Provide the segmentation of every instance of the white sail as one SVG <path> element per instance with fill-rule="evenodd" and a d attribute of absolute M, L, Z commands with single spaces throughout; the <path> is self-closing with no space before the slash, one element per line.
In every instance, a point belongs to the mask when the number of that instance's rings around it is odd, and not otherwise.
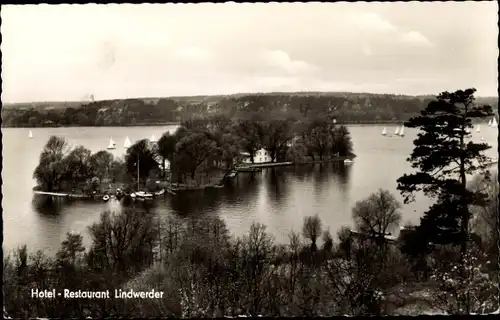
<path fill-rule="evenodd" d="M 488 123 L 488 126 L 491 126 L 492 124 L 492 120 L 490 119 Z"/>
<path fill-rule="evenodd" d="M 151 142 L 156 142 L 159 140 L 155 137 L 157 136 L 153 133 L 152 137 L 150 139 Z"/>
<path fill-rule="evenodd" d="M 125 148 L 129 148 L 131 145 L 131 140 L 130 142 L 128 135 L 125 140 L 124 145 Z"/>
<path fill-rule="evenodd" d="M 478 125 L 476 129 L 476 133 L 477 131 L 479 134 L 480 130 L 480 125 Z"/>
<path fill-rule="evenodd" d="M 386 135 L 387 134 L 387 130 L 386 127 L 384 127 L 382 133 L 382 135 Z"/>
<path fill-rule="evenodd" d="M 399 128 L 398 126 L 395 130 L 394 134 L 397 135 L 399 135 Z"/>
<path fill-rule="evenodd" d="M 404 125 L 402 125 L 399 133 L 400 136 L 404 136 L 405 135 L 404 130 Z"/>
<path fill-rule="evenodd" d="M 30 129 L 29 134 L 29 138 L 32 139 L 33 137 L 32 131 Z"/>
<path fill-rule="evenodd" d="M 110 141 L 108 146 L 107 149 L 115 149 L 115 145 L 116 145 L 115 141 L 111 138 L 110 137 Z"/>
<path fill-rule="evenodd" d="M 491 128 L 492 127 L 497 127 L 498 125 L 496 118 L 495 116 L 492 120 Z"/>
<path fill-rule="evenodd" d="M 482 141 L 484 141 L 484 137 L 482 135 L 480 139 Z"/>

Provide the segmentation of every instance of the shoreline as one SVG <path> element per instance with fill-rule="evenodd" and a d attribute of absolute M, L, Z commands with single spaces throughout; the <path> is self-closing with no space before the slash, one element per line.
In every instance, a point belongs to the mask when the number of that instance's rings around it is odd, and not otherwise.
<path fill-rule="evenodd" d="M 240 173 L 257 173 L 263 171 L 261 169 L 290 166 L 296 166 L 316 164 L 322 164 L 336 162 L 340 162 L 348 159 L 351 160 L 357 157 L 355 155 L 351 156 L 336 157 L 328 159 L 302 162 L 295 162 L 291 161 L 283 162 L 266 163 L 256 164 L 246 164 L 227 171 L 223 178 L 217 183 L 196 186 L 174 183 L 163 187 L 165 194 L 176 195 L 177 192 L 182 191 L 196 191 L 214 188 L 216 189 L 225 187 L 225 183 L 230 180 L 235 178 Z M 93 201 L 103 201 L 103 197 L 107 195 L 111 198 L 112 196 L 116 196 L 115 193 L 92 194 L 92 195 L 78 193 L 58 192 L 46 192 L 34 189 L 32 191 L 34 195 L 43 196 L 49 196 L 62 199 Z M 235 177 L 228 177 L 229 173 L 234 171 L 237 172 Z M 124 194 L 123 199 L 131 196 L 127 194 Z"/>
<path fill-rule="evenodd" d="M 98 125 L 90 126 L 76 125 L 56 126 L 52 125 L 42 126 L 22 126 L 2 125 L 2 128 L 65 128 L 71 128 L 75 127 L 80 128 L 98 128 L 105 127 L 103 128 L 124 127 L 145 127 L 152 126 L 150 127 L 169 126 L 180 126 L 182 122 L 166 122 L 162 123 L 142 123 L 131 125 L 133 124 L 108 125 Z M 337 122 L 336 125 L 385 125 L 400 124 L 405 122 L 409 120 L 392 120 L 380 121 L 375 120 L 371 121 L 351 121 Z"/>

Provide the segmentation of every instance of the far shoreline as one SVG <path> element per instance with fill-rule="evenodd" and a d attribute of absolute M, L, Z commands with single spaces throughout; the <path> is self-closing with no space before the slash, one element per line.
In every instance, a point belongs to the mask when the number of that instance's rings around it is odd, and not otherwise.
<path fill-rule="evenodd" d="M 183 122 L 166 122 L 164 123 L 143 123 L 137 124 L 105 125 L 83 126 L 76 125 L 56 126 L 37 126 L 33 127 L 27 126 L 6 126 L 2 125 L 1 128 L 70 128 L 75 127 L 86 128 L 84 127 L 92 128 L 107 127 L 111 128 L 116 127 L 150 127 L 173 126 L 180 126 Z M 395 120 L 379 121 L 373 120 L 375 121 L 364 121 L 360 122 L 354 121 L 336 122 L 337 125 L 381 125 L 400 124 L 405 122 L 408 120 Z"/>

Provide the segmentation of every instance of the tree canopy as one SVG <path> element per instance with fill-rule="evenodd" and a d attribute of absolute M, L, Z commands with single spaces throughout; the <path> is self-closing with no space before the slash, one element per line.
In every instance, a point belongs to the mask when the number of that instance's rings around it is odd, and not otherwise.
<path fill-rule="evenodd" d="M 468 129 L 472 128 L 472 120 L 492 116 L 492 108 L 488 106 L 480 106 L 475 103 L 474 95 L 475 89 L 457 90 L 453 93 L 445 92 L 438 95 L 435 100 L 431 101 L 419 116 L 411 118 L 405 125 L 411 128 L 418 128 L 420 132 L 414 142 L 414 148 L 408 160 L 415 172 L 403 175 L 398 181 L 398 189 L 404 197 L 406 203 L 414 200 L 415 192 L 421 191 L 426 195 L 436 199 L 437 203 L 426 212 L 419 227 L 427 237 L 428 241 L 442 243 L 461 243 L 464 253 L 468 234 L 468 228 L 470 217 L 469 206 L 479 204 L 484 201 L 484 193 L 468 190 L 467 185 L 467 174 L 486 172 L 486 157 L 483 152 L 491 147 L 485 143 L 478 143 L 471 141 L 467 141 Z"/>

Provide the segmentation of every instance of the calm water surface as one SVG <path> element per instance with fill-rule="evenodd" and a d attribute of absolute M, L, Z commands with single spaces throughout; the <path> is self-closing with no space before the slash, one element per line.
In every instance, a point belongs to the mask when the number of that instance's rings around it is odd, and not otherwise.
<path fill-rule="evenodd" d="M 206 215 L 221 215 L 234 235 L 241 235 L 247 232 L 252 221 L 265 223 L 277 242 L 285 243 L 291 229 L 300 231 L 304 216 L 318 214 L 327 228 L 334 234 L 341 226 L 351 224 L 351 208 L 358 201 L 364 199 L 379 188 L 387 189 L 402 199 L 396 191 L 396 179 L 409 170 L 410 166 L 405 160 L 411 152 L 416 130 L 407 129 L 405 138 L 381 137 L 382 126 L 349 126 L 357 157 L 351 165 L 335 164 L 315 165 L 266 169 L 260 174 L 241 174 L 225 188 L 180 193 L 157 201 L 154 210 L 161 215 L 177 215 L 182 217 Z M 51 135 L 64 136 L 72 146 L 82 145 L 94 152 L 105 149 L 111 136 L 117 143 L 117 149 L 112 151 L 116 157 L 125 154 L 123 143 L 126 135 L 133 141 L 150 137 L 154 133 L 158 137 L 167 130 L 173 132 L 176 126 L 165 127 L 49 128 L 32 129 L 34 139 L 28 139 L 29 128 L 3 128 L 3 162 L 2 179 L 4 236 L 3 249 L 10 250 L 24 243 L 33 249 L 41 249 L 49 253 L 55 253 L 68 231 L 82 232 L 85 236 L 85 243 L 89 243 L 85 228 L 98 220 L 101 212 L 108 209 L 119 210 L 121 205 L 117 202 L 101 203 L 73 203 L 51 212 L 38 208 L 33 202 L 32 188 L 36 185 L 31 175 L 37 164 L 41 150 Z M 417 222 L 423 211 L 428 208 L 430 201 L 421 195 L 415 203 L 403 206 L 403 221 Z M 497 130 L 483 125 L 481 133 L 472 133 L 478 141 L 482 135 L 493 148 L 487 153 L 494 157 L 497 152 Z"/>

